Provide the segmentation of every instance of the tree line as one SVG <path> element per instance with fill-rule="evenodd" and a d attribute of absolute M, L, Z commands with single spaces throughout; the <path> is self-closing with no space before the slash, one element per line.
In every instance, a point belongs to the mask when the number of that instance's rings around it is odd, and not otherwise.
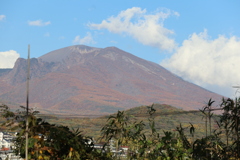
<path fill-rule="evenodd" d="M 101 149 L 94 148 L 95 141 L 90 137 L 84 134 L 78 129 L 71 129 L 66 126 L 51 124 L 38 117 L 38 111 L 29 110 L 28 116 L 26 116 L 26 108 L 22 106 L 14 113 L 9 107 L 5 105 L 0 106 L 2 113 L 2 117 L 6 118 L 2 125 L 10 129 L 18 132 L 17 136 L 14 140 L 15 145 L 14 152 L 25 159 L 25 146 L 26 144 L 25 133 L 28 132 L 28 159 L 59 160 L 74 160 L 87 159 L 98 160 L 127 159 L 158 160 L 178 159 L 183 160 L 187 159 L 191 160 L 214 159 L 240 159 L 240 98 L 231 99 L 229 98 L 225 99 L 223 98 L 220 105 L 222 113 L 218 115 L 213 115 L 212 108 L 214 101 L 210 99 L 201 111 L 205 120 L 205 135 L 200 138 L 195 136 L 197 131 L 193 124 L 189 122 L 189 126 L 183 127 L 180 123 L 173 131 L 166 131 L 162 130 L 163 134 L 158 132 L 155 125 L 155 115 L 156 110 L 153 105 L 147 107 L 148 122 L 139 121 L 132 115 L 125 114 L 125 111 L 119 111 L 115 114 L 109 116 L 105 124 L 101 130 L 101 138 L 97 141 L 105 143 Z M 114 154 L 109 146 L 112 141 L 116 151 L 120 151 L 122 146 L 127 146 L 128 150 L 124 153 L 127 157 L 121 157 L 120 154 Z M 217 126 L 213 127 L 213 116 L 218 116 Z M 29 124 L 28 131 L 26 131 L 26 121 L 27 117 Z M 145 127 L 151 128 L 146 132 Z"/>

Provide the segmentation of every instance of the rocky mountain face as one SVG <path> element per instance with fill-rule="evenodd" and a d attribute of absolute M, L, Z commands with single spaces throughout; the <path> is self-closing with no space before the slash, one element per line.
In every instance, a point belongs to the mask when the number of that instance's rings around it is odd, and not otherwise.
<path fill-rule="evenodd" d="M 79 114 L 83 115 L 106 114 L 142 105 L 150 105 L 154 103 L 168 104 L 178 108 L 189 110 L 202 108 L 209 99 L 220 100 L 222 96 L 208 91 L 191 83 L 187 82 L 168 71 L 159 65 L 142 59 L 121 50 L 115 47 L 99 48 L 90 47 L 82 45 L 77 45 L 64 48 L 50 52 L 38 58 L 32 58 L 30 62 L 30 72 L 31 76 L 30 83 L 30 107 L 45 113 L 66 114 Z M 27 63 L 26 59 L 19 58 L 16 62 L 13 70 L 0 70 L 0 102 L 12 105 L 25 105 L 26 99 L 26 83 Z"/>

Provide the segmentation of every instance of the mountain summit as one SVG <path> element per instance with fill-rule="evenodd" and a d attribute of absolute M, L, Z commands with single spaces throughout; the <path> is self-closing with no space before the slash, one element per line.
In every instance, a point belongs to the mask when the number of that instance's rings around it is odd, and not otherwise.
<path fill-rule="evenodd" d="M 209 99 L 219 100 L 223 97 L 198 86 L 183 80 L 157 64 L 149 61 L 144 60 L 115 47 L 97 48 L 81 45 L 75 45 L 50 52 L 38 58 L 31 58 L 30 100 L 30 107 L 42 112 L 55 113 L 84 114 L 92 115 L 93 114 L 105 114 L 142 105 L 149 105 L 153 103 L 169 104 L 175 107 L 190 110 L 202 108 Z M 11 102 L 11 104 L 18 104 L 25 105 L 26 98 L 26 82 L 27 60 L 20 58 L 16 61 L 13 69 L 0 75 L 0 100 L 4 103 Z"/>

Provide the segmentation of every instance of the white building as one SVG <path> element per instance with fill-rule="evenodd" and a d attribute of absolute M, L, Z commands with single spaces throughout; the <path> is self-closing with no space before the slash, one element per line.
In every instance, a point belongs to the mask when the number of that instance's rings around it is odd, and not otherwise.
<path fill-rule="evenodd" d="M 4 137 L 4 133 L 2 132 L 0 132 L 0 147 L 1 151 L 3 149 L 8 149 L 6 148 L 10 149 L 11 147 L 11 141 L 9 139 L 5 139 Z"/>

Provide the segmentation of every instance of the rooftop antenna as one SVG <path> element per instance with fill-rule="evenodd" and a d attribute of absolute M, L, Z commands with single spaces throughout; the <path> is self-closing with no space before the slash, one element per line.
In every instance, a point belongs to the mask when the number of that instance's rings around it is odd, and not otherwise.
<path fill-rule="evenodd" d="M 27 63 L 28 61 L 27 70 L 27 83 L 26 81 L 27 88 L 26 93 L 27 91 L 26 96 L 26 132 L 25 134 L 26 138 L 25 153 L 25 159 L 28 160 L 28 129 L 29 125 L 28 127 L 29 123 L 28 119 L 29 111 L 29 88 L 30 72 L 30 45 L 28 45 L 28 59 Z"/>

